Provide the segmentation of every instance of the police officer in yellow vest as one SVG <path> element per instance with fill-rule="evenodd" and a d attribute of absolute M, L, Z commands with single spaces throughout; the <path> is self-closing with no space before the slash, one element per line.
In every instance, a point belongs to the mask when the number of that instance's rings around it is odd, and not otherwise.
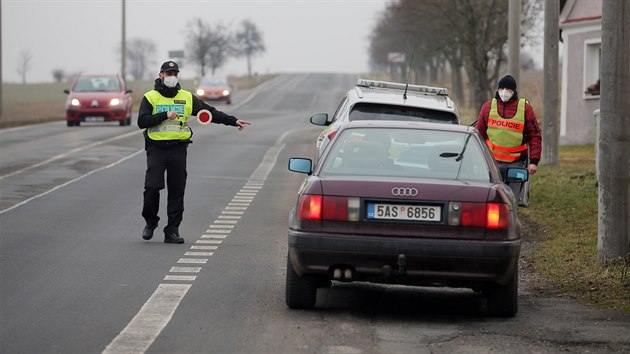
<path fill-rule="evenodd" d="M 518 98 L 515 79 L 510 75 L 506 75 L 498 83 L 498 87 L 495 97 L 486 102 L 481 109 L 477 121 L 476 128 L 485 139 L 500 169 L 504 171 L 509 167 L 526 167 L 531 175 L 536 173 L 542 150 L 541 142 L 542 140 L 541 133 L 534 110 L 526 99 Z M 510 185 L 518 198 L 520 192 L 521 184 Z"/>
<path fill-rule="evenodd" d="M 145 148 L 147 156 L 147 167 L 144 188 L 144 201 L 142 213 L 146 223 L 142 233 L 142 238 L 149 241 L 158 225 L 159 198 L 160 190 L 164 189 L 165 185 L 164 173 L 167 173 L 168 194 L 167 209 L 168 223 L 164 228 L 165 238 L 164 243 L 183 243 L 184 239 L 179 235 L 179 226 L 181 222 L 184 208 L 184 196 L 187 174 L 186 168 L 187 152 L 187 147 L 191 143 L 192 131 L 187 121 L 190 116 L 194 116 L 201 110 L 209 110 L 212 115 L 212 123 L 218 123 L 235 126 L 241 130 L 251 123 L 219 111 L 205 103 L 191 93 L 180 88 L 178 81 L 179 67 L 174 61 L 168 61 L 162 64 L 158 79 L 155 80 L 154 89 L 145 94 L 140 105 L 138 119 L 139 128 L 144 129 L 145 143 Z"/>

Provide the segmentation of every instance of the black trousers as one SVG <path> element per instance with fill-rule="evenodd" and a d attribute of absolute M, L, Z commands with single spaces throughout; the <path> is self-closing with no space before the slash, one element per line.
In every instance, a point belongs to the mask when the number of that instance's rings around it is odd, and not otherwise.
<path fill-rule="evenodd" d="M 508 180 L 507 179 L 507 168 L 527 168 L 526 161 L 519 160 L 511 163 L 501 162 L 497 162 L 504 181 Z M 515 196 L 517 201 L 520 202 L 521 198 L 521 192 L 523 183 L 511 182 L 513 183 L 507 183 L 511 188 Z"/>
<path fill-rule="evenodd" d="M 162 149 L 152 146 L 147 149 L 147 168 L 145 177 L 144 194 L 144 201 L 142 215 L 149 226 L 157 225 L 160 218 L 158 216 L 160 200 L 160 192 L 165 186 L 164 175 L 166 171 L 166 183 L 168 195 L 167 204 L 167 210 L 168 222 L 164 229 L 165 234 L 178 233 L 178 229 L 183 217 L 184 205 L 184 198 L 187 175 L 186 167 L 187 153 L 187 144 L 182 144 L 166 149 Z"/>

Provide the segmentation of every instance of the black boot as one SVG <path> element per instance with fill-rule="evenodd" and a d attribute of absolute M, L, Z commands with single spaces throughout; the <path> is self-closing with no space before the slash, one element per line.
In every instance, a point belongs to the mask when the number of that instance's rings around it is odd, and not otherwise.
<path fill-rule="evenodd" d="M 177 233 L 171 233 L 167 235 L 165 235 L 164 243 L 171 243 L 180 244 L 184 243 L 184 239 Z"/>
<path fill-rule="evenodd" d="M 154 231 L 157 227 L 158 226 L 157 224 L 152 226 L 146 225 L 142 232 L 142 238 L 145 240 L 150 240 L 153 236 Z"/>

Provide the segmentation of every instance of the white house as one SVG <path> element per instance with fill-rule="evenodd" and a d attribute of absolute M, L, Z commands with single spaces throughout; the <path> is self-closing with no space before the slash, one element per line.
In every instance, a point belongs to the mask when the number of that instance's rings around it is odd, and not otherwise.
<path fill-rule="evenodd" d="M 595 124 L 594 111 L 600 108 L 599 86 L 601 55 L 601 38 L 602 0 L 567 0 L 561 2 L 560 16 L 562 69 L 561 113 L 560 132 L 560 145 L 578 145 L 591 144 L 595 142 Z"/>

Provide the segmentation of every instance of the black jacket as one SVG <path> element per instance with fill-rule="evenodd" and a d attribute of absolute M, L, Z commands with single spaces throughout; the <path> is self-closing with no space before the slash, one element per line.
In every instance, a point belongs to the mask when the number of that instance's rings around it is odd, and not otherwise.
<path fill-rule="evenodd" d="M 163 121 L 167 119 L 167 113 L 163 112 L 153 115 L 153 107 L 146 97 L 143 97 L 139 107 L 138 122 L 139 129 L 145 129 L 144 133 L 145 139 L 145 149 L 154 146 L 162 148 L 167 148 L 172 146 L 191 143 L 191 140 L 168 140 L 156 141 L 149 138 L 146 129 L 158 125 Z M 192 115 L 196 115 L 201 109 L 206 109 L 210 111 L 212 115 L 212 123 L 236 126 L 237 118 L 220 111 L 204 102 L 193 94 L 193 106 Z M 163 97 L 175 97 L 180 89 L 179 82 L 175 88 L 167 88 L 159 78 L 155 80 L 154 89 L 158 91 Z"/>

